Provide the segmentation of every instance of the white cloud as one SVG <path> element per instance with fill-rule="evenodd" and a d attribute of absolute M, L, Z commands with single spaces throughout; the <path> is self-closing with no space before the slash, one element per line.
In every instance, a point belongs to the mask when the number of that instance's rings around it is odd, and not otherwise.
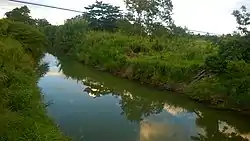
<path fill-rule="evenodd" d="M 246 0 L 172 0 L 174 5 L 174 13 L 173 17 L 177 25 L 186 26 L 190 29 L 210 32 L 215 33 L 229 33 L 235 30 L 236 25 L 234 17 L 231 14 L 234 9 L 237 9 L 243 4 L 250 8 L 250 1 Z M 36 6 L 32 6 L 28 5 L 31 10 L 31 16 L 37 18 L 45 18 L 49 21 L 54 24 L 62 24 L 66 18 L 70 18 L 79 14 L 77 13 L 48 8 L 45 8 Z M 95 2 L 95 0 L 72 0 L 68 1 L 56 0 L 22 0 L 36 3 L 40 3 L 50 5 L 83 11 L 85 6 L 89 5 Z M 6 1 L 8 0 L 0 0 L 1 9 L 0 10 L 0 16 L 3 16 L 5 12 L 10 10 L 18 6 L 22 6 L 24 4 L 19 4 Z M 123 10 L 125 7 L 122 0 L 104 0 L 102 1 L 110 3 L 114 5 L 121 6 Z"/>

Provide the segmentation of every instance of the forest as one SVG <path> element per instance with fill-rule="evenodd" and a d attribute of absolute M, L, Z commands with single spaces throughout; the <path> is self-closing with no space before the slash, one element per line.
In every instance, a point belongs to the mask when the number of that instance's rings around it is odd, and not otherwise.
<path fill-rule="evenodd" d="M 67 19 L 63 25 L 52 25 L 45 19 L 35 19 L 30 16 L 30 11 L 27 6 L 16 8 L 6 13 L 4 18 L 0 20 L 0 63 L 1 67 L 0 72 L 0 84 L 1 88 L 0 103 L 0 140 L 35 140 L 39 139 L 60 140 L 68 140 L 68 138 L 62 135 L 53 123 L 46 115 L 44 110 L 44 106 L 41 101 L 40 91 L 36 84 L 39 78 L 44 75 L 47 69 L 47 64 L 42 64 L 40 61 L 46 52 L 50 53 L 59 58 L 70 58 L 101 71 L 109 72 L 117 76 L 140 82 L 140 83 L 167 91 L 171 91 L 185 95 L 192 99 L 218 109 L 237 111 L 246 114 L 250 114 L 250 32 L 247 28 L 250 24 L 250 14 L 245 6 L 240 7 L 239 10 L 235 10 L 227 14 L 232 14 L 235 18 L 238 24 L 238 30 L 233 33 L 220 36 L 195 34 L 188 31 L 188 29 L 176 25 L 172 16 L 174 7 L 171 0 L 154 0 L 150 1 L 146 0 L 139 1 L 135 0 L 124 0 L 127 10 L 123 12 L 119 7 L 100 1 L 86 7 L 84 13 L 70 19 Z"/>

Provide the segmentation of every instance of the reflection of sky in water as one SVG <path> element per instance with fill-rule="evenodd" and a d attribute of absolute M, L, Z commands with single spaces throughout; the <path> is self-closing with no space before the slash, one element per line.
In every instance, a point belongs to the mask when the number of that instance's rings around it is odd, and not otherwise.
<path fill-rule="evenodd" d="M 159 114 L 150 116 L 144 120 L 139 124 L 130 122 L 122 115 L 119 103 L 119 99 L 108 95 L 95 99 L 87 95 L 87 93 L 82 90 L 86 87 L 76 83 L 75 80 L 65 79 L 64 76 L 46 76 L 40 81 L 39 85 L 43 88 L 43 92 L 45 95 L 45 101 L 53 100 L 53 104 L 48 108 L 49 115 L 51 115 L 64 130 L 67 134 L 74 135 L 79 139 L 82 135 L 86 138 L 91 139 L 95 139 L 94 134 L 97 134 L 106 140 L 109 139 L 125 141 L 129 140 L 134 141 L 139 137 L 139 141 L 162 141 L 168 139 L 172 141 L 178 140 L 182 141 L 190 139 L 190 135 L 196 135 L 196 131 L 195 120 L 195 115 L 191 113 L 179 113 L 177 108 L 177 115 L 173 115 L 175 109 L 171 109 L 172 113 L 167 112 L 166 110 Z M 97 141 L 100 138 L 96 138 Z"/>
<path fill-rule="evenodd" d="M 120 96 L 107 95 L 96 98 L 94 94 L 85 92 L 83 90 L 87 87 L 81 83 L 77 83 L 77 81 L 66 77 L 58 70 L 56 59 L 49 55 L 48 58 L 43 59 L 46 62 L 50 62 L 50 71 L 42 78 L 40 80 L 38 85 L 41 87 L 44 95 L 45 101 L 52 101 L 53 104 L 48 107 L 48 113 L 60 126 L 64 133 L 73 137 L 77 140 L 82 139 L 90 141 L 108 140 L 109 141 L 189 141 L 191 140 L 190 136 L 197 136 L 198 133 L 205 135 L 205 131 L 196 125 L 196 120 L 197 116 L 195 113 L 187 112 L 185 109 L 165 103 L 163 110 L 161 113 L 144 118 L 140 123 L 131 122 L 126 119 L 126 116 L 121 114 L 123 112 L 118 101 L 122 100 Z M 237 132 L 237 130 L 224 122 L 219 122 L 220 132 L 225 125 L 229 129 L 223 132 Z M 133 94 L 126 90 L 122 93 L 132 99 L 133 99 Z M 92 88 L 93 92 L 99 90 Z M 249 137 L 248 134 L 240 136 Z M 98 84 L 94 82 L 92 84 Z M 104 86 L 100 84 L 102 88 Z"/>
<path fill-rule="evenodd" d="M 226 122 L 222 121 L 219 121 L 219 131 L 227 134 L 231 134 L 234 133 L 240 136 L 249 140 L 250 140 L 250 133 L 246 134 L 239 134 L 236 128 L 231 126 L 232 125 L 228 125 Z"/>
<path fill-rule="evenodd" d="M 59 67 L 57 67 L 58 62 L 56 58 L 53 56 L 49 54 L 45 54 L 47 55 L 43 58 L 42 62 L 50 63 L 49 64 L 49 72 L 47 72 L 46 76 L 49 75 L 63 75 L 62 72 L 59 72 Z"/>
<path fill-rule="evenodd" d="M 140 127 L 141 127 L 140 136 L 141 137 L 140 141 L 154 141 L 152 140 L 163 141 L 167 140 L 176 141 L 186 141 L 190 140 L 190 136 L 194 136 L 198 133 L 204 133 L 201 128 L 197 127 L 195 122 L 196 116 L 194 113 L 188 113 L 184 111 L 186 110 L 181 110 L 184 112 L 180 112 L 180 107 L 175 108 L 173 106 L 171 110 L 167 109 L 159 114 L 150 116 L 142 121 Z M 172 111 L 170 112 L 167 111 Z"/>

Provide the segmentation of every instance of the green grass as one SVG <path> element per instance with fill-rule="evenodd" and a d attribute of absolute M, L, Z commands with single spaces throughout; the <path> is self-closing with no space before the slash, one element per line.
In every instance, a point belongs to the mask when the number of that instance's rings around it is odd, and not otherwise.
<path fill-rule="evenodd" d="M 123 35 L 120 33 L 94 32 L 90 32 L 85 35 L 84 42 L 79 48 L 76 55 L 79 61 L 82 61 L 89 65 L 100 67 L 112 72 L 123 72 L 123 77 L 129 77 L 130 79 L 139 80 L 146 83 L 160 84 L 175 83 L 182 83 L 189 82 L 201 69 L 206 56 L 216 53 L 216 47 L 205 41 L 196 40 L 183 37 L 178 37 L 157 39 L 153 39 L 148 37 L 132 36 Z"/>
<path fill-rule="evenodd" d="M 62 43 L 58 46 L 54 46 L 55 51 L 59 52 L 62 48 L 61 45 L 66 45 L 62 47 L 69 52 L 67 52 L 61 55 L 68 55 L 85 64 L 104 71 L 107 71 L 119 76 L 138 81 L 161 88 L 186 94 L 190 98 L 221 108 L 230 109 L 241 111 L 249 111 L 249 95 L 250 89 L 248 89 L 249 81 L 249 73 L 250 71 L 247 63 L 234 60 L 221 60 L 220 54 L 222 47 L 221 43 L 217 45 L 199 38 L 195 38 L 188 36 L 181 36 L 175 35 L 158 37 L 142 36 L 135 35 L 131 36 L 120 32 L 116 32 L 112 33 L 103 31 L 88 31 L 86 30 L 72 40 L 60 40 L 61 38 L 70 38 L 76 36 L 70 35 L 67 37 L 67 34 L 58 35 L 56 42 Z M 74 30 L 74 24 L 71 25 L 65 24 L 64 28 L 70 27 L 71 30 Z M 236 42 L 232 41 L 232 43 L 223 45 L 229 47 Z M 65 33 L 59 29 L 59 33 Z M 71 31 L 70 33 L 77 32 L 75 31 Z M 227 54 L 227 49 L 224 50 Z M 69 44 L 72 46 L 67 46 Z"/>
<path fill-rule="evenodd" d="M 0 104 L 0 141 L 33 141 L 37 140 L 48 141 L 60 141 L 69 140 L 60 132 L 58 128 L 49 117 L 47 117 L 44 105 L 43 106 L 40 90 L 37 86 L 37 82 L 40 76 L 39 76 L 37 68 L 39 67 L 38 62 L 39 59 L 43 53 L 41 51 L 44 49 L 39 49 L 39 44 L 35 49 L 28 50 L 30 43 L 35 43 L 36 41 L 32 42 L 31 38 L 17 38 L 16 34 L 17 35 L 24 35 L 24 33 L 17 33 L 21 30 L 12 30 L 16 32 L 12 35 L 10 30 L 4 29 L 10 33 L 6 33 L 0 36 Z M 8 26 L 8 28 L 14 28 L 15 23 L 13 21 L 12 26 Z M 37 58 L 33 58 L 34 55 Z M 19 22 L 17 25 L 20 26 Z M 35 35 L 32 37 L 36 37 Z"/>

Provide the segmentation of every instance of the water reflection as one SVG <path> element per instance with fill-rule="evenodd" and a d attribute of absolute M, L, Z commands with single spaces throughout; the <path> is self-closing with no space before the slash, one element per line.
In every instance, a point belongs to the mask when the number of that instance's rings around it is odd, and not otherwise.
<path fill-rule="evenodd" d="M 80 86 L 75 89 L 83 91 L 81 92 L 96 100 L 95 101 L 85 98 L 89 101 L 82 99 L 81 101 L 79 96 L 75 99 L 71 99 L 75 96 L 66 94 L 69 98 L 68 102 L 72 105 L 77 104 L 78 108 L 82 103 L 89 105 L 94 105 L 97 107 L 80 107 L 83 109 L 77 109 L 77 114 L 70 112 L 70 116 L 67 117 L 68 119 L 75 115 L 75 120 L 80 118 L 84 119 L 77 124 L 73 124 L 77 127 L 83 122 L 84 126 L 80 126 L 79 133 L 79 138 L 83 138 L 87 140 L 110 140 L 151 141 L 186 141 L 190 140 L 197 141 L 244 141 L 250 140 L 249 135 L 250 127 L 247 117 L 242 116 L 229 112 L 215 111 L 189 100 L 182 96 L 175 94 L 153 90 L 142 86 L 136 83 L 131 82 L 113 77 L 108 74 L 97 72 L 94 70 L 87 68 L 76 62 L 69 62 L 69 59 L 62 59 L 57 64 L 52 66 L 52 70 L 46 76 L 59 76 L 70 80 L 76 80 L 76 84 Z M 55 116 L 55 113 L 53 116 L 58 119 L 59 124 L 66 124 L 61 121 L 63 116 Z M 69 122 L 64 126 L 65 130 L 68 128 L 72 128 Z M 108 131 L 100 127 L 100 126 L 108 127 Z M 101 101 L 108 101 L 104 104 L 101 104 Z M 68 104 L 68 110 L 74 111 L 74 109 L 70 109 Z M 78 136 L 73 133 L 69 133 L 73 136 Z M 99 137 L 92 136 L 96 133 Z M 71 82 L 67 86 L 71 85 L 75 82 Z M 80 111 L 86 113 L 80 115 Z M 90 119 L 89 116 L 93 117 L 96 119 Z M 115 102 L 115 106 L 111 104 Z M 126 120 L 122 118 L 126 116 Z M 84 133 L 84 137 L 80 136 Z M 95 116 L 92 114 L 99 114 Z"/>
<path fill-rule="evenodd" d="M 121 114 L 126 116 L 128 120 L 136 122 L 143 120 L 143 118 L 150 116 L 152 114 L 156 114 L 160 113 L 163 109 L 164 105 L 164 100 L 159 99 L 153 100 L 149 97 L 147 97 L 148 95 L 143 96 L 141 95 L 132 95 L 128 90 L 124 90 L 120 92 L 116 92 L 116 91 L 109 87 L 107 87 L 102 83 L 98 82 L 93 79 L 86 77 L 87 78 L 82 78 L 77 80 L 78 83 L 81 83 L 87 87 L 83 90 L 83 91 L 87 92 L 89 96 L 94 97 L 94 98 L 112 94 L 112 95 L 120 98 L 119 103 L 121 108 L 123 112 Z M 66 72 L 63 71 L 64 75 Z"/>

